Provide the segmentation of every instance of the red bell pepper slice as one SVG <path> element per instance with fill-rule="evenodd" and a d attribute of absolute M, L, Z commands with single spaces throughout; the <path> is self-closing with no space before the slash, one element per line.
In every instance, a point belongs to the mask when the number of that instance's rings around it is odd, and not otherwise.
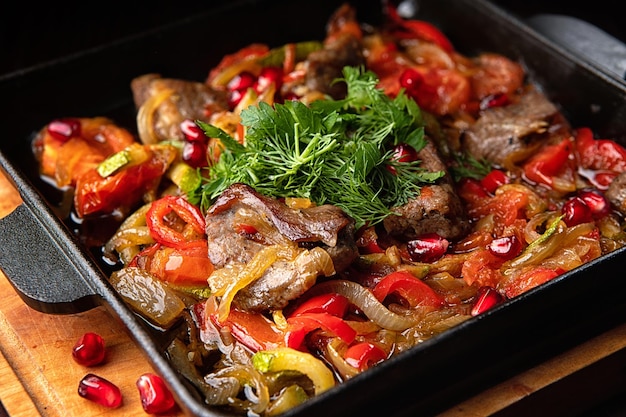
<path fill-rule="evenodd" d="M 344 316 L 347 310 L 350 301 L 344 296 L 334 293 L 325 293 L 312 297 L 296 307 L 290 315 L 291 317 L 300 315 L 306 313 L 327 313 L 340 318 Z"/>
<path fill-rule="evenodd" d="M 437 27 L 430 23 L 425 21 L 412 19 L 408 20 L 403 19 L 398 13 L 396 7 L 389 2 L 387 9 L 388 14 L 393 22 L 400 26 L 401 30 L 394 32 L 394 36 L 401 38 L 415 38 L 436 44 L 437 45 L 447 52 L 453 52 L 454 48 L 452 43 Z"/>
<path fill-rule="evenodd" d="M 542 148 L 539 153 L 530 158 L 524 165 L 523 169 L 526 177 L 532 181 L 550 186 L 553 184 L 553 176 L 557 175 L 564 167 L 570 156 L 572 149 L 572 143 L 567 137 L 559 143 L 555 145 L 548 145 Z"/>
<path fill-rule="evenodd" d="M 151 234 L 156 241 L 164 245 L 176 248 L 183 248 L 188 241 L 181 232 L 175 230 L 168 226 L 164 220 L 164 217 L 173 211 L 199 234 L 205 234 L 205 220 L 199 208 L 187 201 L 184 197 L 169 195 L 153 202 L 146 214 L 146 222 Z"/>
<path fill-rule="evenodd" d="M 580 161 L 581 165 L 585 168 L 597 170 L 610 170 L 618 172 L 622 172 L 626 171 L 626 149 L 614 141 L 607 139 L 594 139 L 592 130 L 588 128 L 580 128 L 576 130 L 575 145 Z"/>
<path fill-rule="evenodd" d="M 438 307 L 444 304 L 444 299 L 425 283 L 421 280 L 417 278 L 407 271 L 396 271 L 387 275 L 374 287 L 373 292 L 374 296 L 381 302 L 390 294 L 397 293 L 407 301 L 411 307 L 421 306 L 434 307 Z"/>
<path fill-rule="evenodd" d="M 357 245 L 360 249 L 361 253 L 367 254 L 380 253 L 385 253 L 384 249 L 382 249 L 378 243 L 378 236 L 374 227 L 368 227 L 366 228 L 362 228 L 359 234 L 357 241 Z"/>
<path fill-rule="evenodd" d="M 290 328 L 287 332 L 285 339 L 287 346 L 292 348 L 299 349 L 306 335 L 310 332 L 317 329 L 323 329 L 338 337 L 347 343 L 352 343 L 356 336 L 356 331 L 347 322 L 340 318 L 328 313 L 304 313 L 297 316 L 288 317 L 287 322 Z"/>
<path fill-rule="evenodd" d="M 360 371 L 363 371 L 380 362 L 387 358 L 387 354 L 381 347 L 369 342 L 360 342 L 348 347 L 344 355 L 344 360 L 350 365 Z"/>

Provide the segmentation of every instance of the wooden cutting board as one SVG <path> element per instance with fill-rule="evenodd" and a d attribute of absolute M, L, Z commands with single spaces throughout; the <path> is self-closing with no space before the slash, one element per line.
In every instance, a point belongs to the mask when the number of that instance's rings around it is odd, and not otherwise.
<path fill-rule="evenodd" d="M 89 416 L 124 417 L 145 416 L 135 383 L 140 374 L 155 371 L 130 337 L 125 327 L 102 306 L 83 313 L 66 315 L 50 315 L 33 310 L 22 301 L 5 276 L 0 271 L 0 383 L 0 400 L 11 417 L 56 417 Z M 454 405 L 439 417 L 476 417 L 490 415 L 584 367 L 589 365 L 608 355 L 626 347 L 626 328 L 625 324 L 507 381 L 461 404 Z M 109 409 L 83 399 L 76 393 L 80 379 L 88 372 L 97 374 L 115 383 L 121 390 L 124 398 L 123 405 L 117 409 Z M 107 362 L 97 367 L 87 368 L 74 362 L 71 356 L 72 345 L 86 332 L 96 332 L 105 339 L 108 350 Z M 0 218 L 14 210 L 21 202 L 20 196 L 0 172 Z M 169 416 L 183 416 L 182 412 L 176 411 Z"/>

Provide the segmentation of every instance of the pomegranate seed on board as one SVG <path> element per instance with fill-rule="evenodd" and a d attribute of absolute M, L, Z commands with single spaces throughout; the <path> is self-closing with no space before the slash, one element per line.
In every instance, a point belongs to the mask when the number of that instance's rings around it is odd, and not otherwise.
<path fill-rule="evenodd" d="M 140 396 L 143 408 L 146 413 L 153 414 L 163 413 L 173 409 L 176 404 L 173 396 L 163 381 L 158 375 L 150 373 L 145 373 L 139 377 L 136 383 Z"/>
<path fill-rule="evenodd" d="M 521 253 L 522 249 L 522 244 L 519 239 L 514 235 L 494 239 L 486 246 L 490 253 L 502 259 L 509 260 L 514 258 Z"/>
<path fill-rule="evenodd" d="M 81 397 L 109 408 L 118 408 L 122 403 L 122 395 L 120 389 L 114 384 L 106 379 L 90 373 L 84 376 L 79 383 L 78 393 Z"/>
<path fill-rule="evenodd" d="M 92 366 L 100 364 L 104 361 L 106 353 L 104 339 L 96 333 L 90 332 L 83 334 L 73 347 L 72 351 L 72 355 L 75 361 L 80 364 L 86 366 Z"/>
<path fill-rule="evenodd" d="M 563 219 L 567 226 L 572 227 L 577 225 L 583 223 L 591 222 L 593 219 L 592 215 L 592 211 L 582 198 L 577 196 L 570 199 L 564 204 L 562 208 L 562 212 L 564 215 Z"/>
<path fill-rule="evenodd" d="M 64 142 L 68 140 L 72 137 L 80 136 L 81 129 L 81 125 L 79 119 L 69 118 L 64 118 L 62 119 L 57 119 L 50 122 L 47 127 L 48 132 L 51 136 L 60 141 Z"/>
<path fill-rule="evenodd" d="M 437 260 L 443 256 L 447 250 L 449 245 L 449 241 L 435 233 L 430 233 L 421 236 L 417 239 L 412 240 L 407 243 L 407 250 L 412 261 L 419 262 L 432 262 Z"/>
<path fill-rule="evenodd" d="M 476 298 L 471 310 L 471 315 L 474 316 L 481 314 L 497 305 L 505 299 L 496 290 L 488 286 L 480 287 L 477 293 Z"/>

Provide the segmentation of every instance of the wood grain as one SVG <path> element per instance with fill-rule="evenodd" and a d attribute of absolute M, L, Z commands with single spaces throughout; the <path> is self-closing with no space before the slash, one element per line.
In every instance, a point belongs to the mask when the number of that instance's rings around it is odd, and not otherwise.
<path fill-rule="evenodd" d="M 39 312 L 27 306 L 18 295 L 4 274 L 0 272 L 0 354 L 0 399 L 11 417 L 29 417 L 114 416 L 147 416 L 141 405 L 135 382 L 142 373 L 155 371 L 128 334 L 125 327 L 102 306 L 84 313 L 65 315 L 52 315 Z M 124 398 L 122 407 L 115 409 L 108 409 L 80 397 L 77 392 L 79 381 L 86 373 L 94 373 L 115 383 L 121 390 Z M 99 333 L 105 340 L 107 348 L 107 357 L 105 363 L 96 367 L 87 368 L 74 362 L 71 356 L 72 347 L 82 334 L 89 331 Z M 22 202 L 19 195 L 4 175 L 0 175 L 0 217 L 4 217 Z M 182 417 L 182 412 L 178 411 L 169 415 Z"/>
<path fill-rule="evenodd" d="M 0 399 L 11 417 L 70 417 L 74 416 L 117 417 L 145 416 L 134 381 L 143 373 L 155 371 L 130 337 L 125 327 L 102 306 L 84 313 L 65 315 L 53 315 L 41 313 L 28 307 L 17 294 L 4 274 L 0 273 L 0 379 Z M 514 377 L 460 404 L 454 405 L 438 417 L 476 417 L 490 415 L 559 380 L 621 349 L 626 348 L 626 323 L 538 366 Z M 95 373 L 119 385 L 124 397 L 123 405 L 117 409 L 108 409 L 78 397 L 77 390 L 79 381 L 88 372 Z M 71 359 L 71 348 L 80 336 L 89 331 L 99 333 L 107 342 L 108 356 L 104 364 L 91 368 L 80 366 Z M 17 193 L 0 171 L 0 218 L 14 210 L 22 201 Z M 182 416 L 182 412 L 177 411 L 170 416 Z"/>

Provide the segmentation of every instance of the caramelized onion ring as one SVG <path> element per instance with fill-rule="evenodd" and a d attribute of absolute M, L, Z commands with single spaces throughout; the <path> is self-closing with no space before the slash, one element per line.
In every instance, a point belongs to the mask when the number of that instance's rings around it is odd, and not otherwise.
<path fill-rule="evenodd" d="M 143 144 L 153 144 L 159 142 L 154 131 L 154 114 L 160 105 L 163 102 L 174 94 L 174 91 L 170 89 L 165 89 L 157 94 L 150 96 L 141 106 L 138 110 L 137 117 L 137 125 L 139 138 Z"/>

